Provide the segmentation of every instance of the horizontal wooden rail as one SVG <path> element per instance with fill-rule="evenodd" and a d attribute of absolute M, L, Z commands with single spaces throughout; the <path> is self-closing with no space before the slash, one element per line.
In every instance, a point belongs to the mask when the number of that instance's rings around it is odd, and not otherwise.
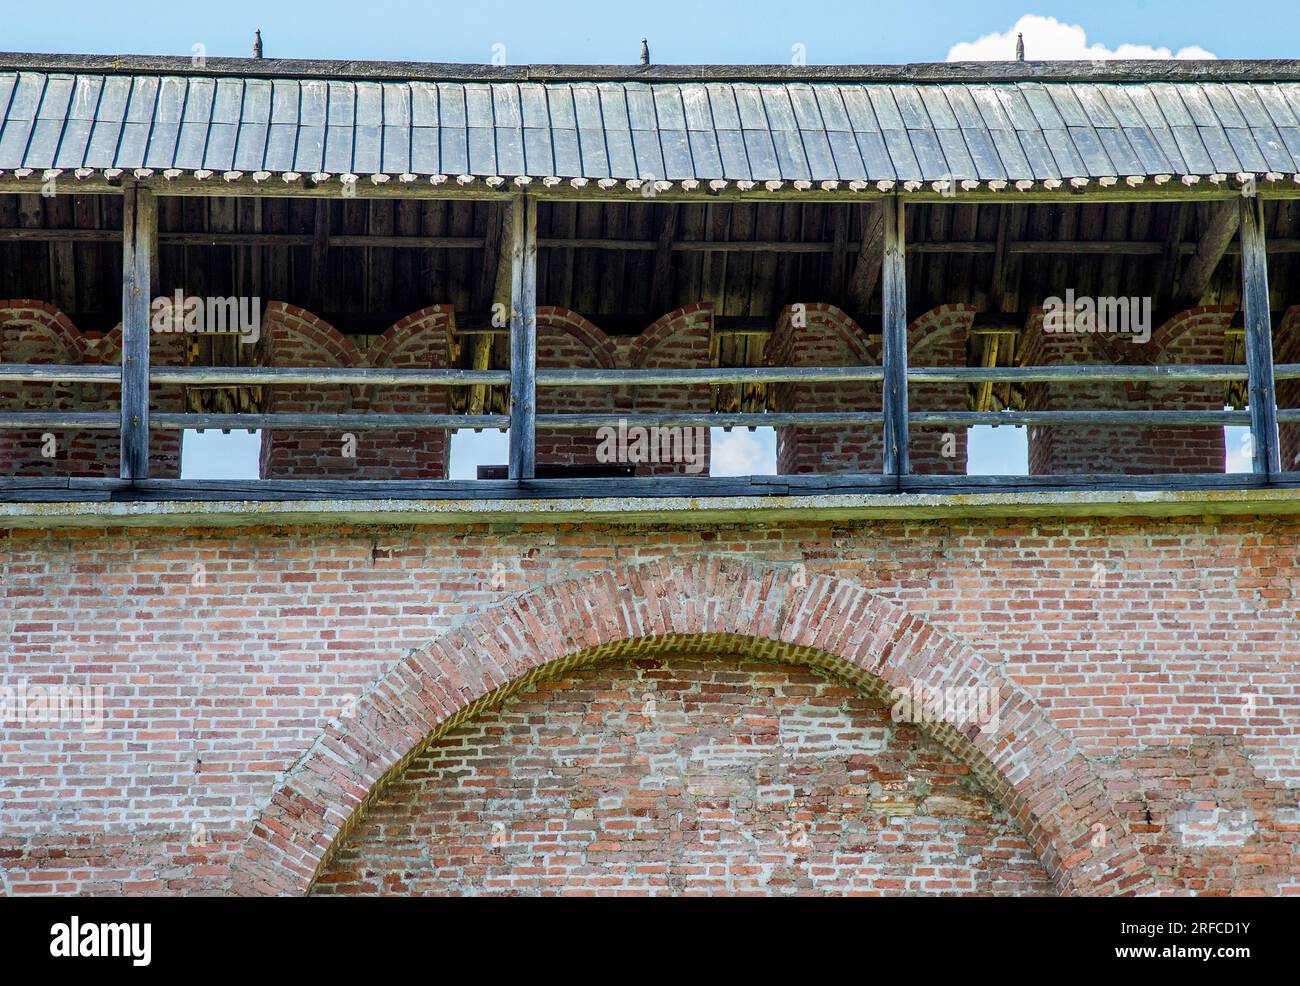
<path fill-rule="evenodd" d="M 119 384 L 121 377 L 121 366 L 113 365 L 20 364 L 0 364 L 0 382 L 10 381 L 21 382 L 85 382 Z"/>
<path fill-rule="evenodd" d="M 338 414 L 270 413 L 266 414 L 160 413 L 151 416 L 151 425 L 160 430 L 214 429 L 231 430 L 284 429 L 288 430 L 345 431 L 394 429 L 432 430 L 481 429 L 505 429 L 510 422 L 507 415 L 399 414 L 372 413 L 354 414 Z M 116 412 L 0 412 L 0 430 L 69 429 L 116 430 L 121 422 Z"/>
<path fill-rule="evenodd" d="M 879 412 L 822 413 L 818 412 L 762 413 L 666 412 L 662 413 L 603 413 L 541 414 L 537 415 L 537 427 L 568 429 L 632 426 L 685 427 L 834 427 L 878 426 L 883 424 L 883 414 Z"/>
<path fill-rule="evenodd" d="M 318 244 L 313 233 L 162 230 L 158 232 L 158 243 L 169 246 L 204 247 L 310 248 Z M 1014 255 L 1041 254 L 1073 255 L 1162 256 L 1171 248 L 1161 240 L 1016 240 L 1006 243 L 1007 252 Z M 675 240 L 668 245 L 671 252 L 772 253 L 809 254 L 860 250 L 860 240 L 847 240 L 841 245 L 831 240 Z M 330 234 L 325 238 L 328 248 L 480 250 L 486 247 L 485 237 L 373 234 Z M 22 227 L 0 228 L 0 242 L 113 243 L 122 241 L 121 229 Z M 537 237 L 539 249 L 586 249 L 628 252 L 653 252 L 661 248 L 658 240 L 587 237 Z M 910 242 L 905 246 L 908 254 L 995 254 L 998 245 L 992 242 L 953 240 Z M 1300 252 L 1300 238 L 1270 238 L 1267 245 L 1268 254 L 1291 254 Z M 1199 244 L 1188 240 L 1173 246 L 1180 255 L 1195 254 Z M 1225 254 L 1240 254 L 1240 245 L 1234 241 L 1225 248 Z"/>
<path fill-rule="evenodd" d="M 911 412 L 908 422 L 915 426 L 967 427 L 977 425 L 1031 425 L 1061 427 L 1104 425 L 1157 427 L 1176 426 L 1238 425 L 1251 423 L 1249 411 L 1208 410 L 1048 410 L 965 412 Z"/>
<path fill-rule="evenodd" d="M 186 367 L 153 366 L 150 373 L 150 382 L 170 385 L 340 384 L 386 386 L 438 386 L 507 385 L 510 381 L 510 370 L 474 370 L 454 368 L 397 369 L 369 368 Z M 742 367 L 663 369 L 538 369 L 537 386 L 556 387 L 587 387 L 633 385 L 696 385 L 750 383 L 836 383 L 881 382 L 884 369 L 878 365 L 822 367 Z M 1177 365 L 1089 365 L 1005 367 L 910 367 L 907 374 L 911 383 L 1036 382 L 1111 382 L 1178 381 L 1217 382 L 1246 379 L 1245 364 Z M 120 381 L 120 368 L 110 365 L 0 364 L 0 382 L 76 382 L 116 384 Z M 1275 366 L 1276 379 L 1300 379 L 1300 362 Z"/>
<path fill-rule="evenodd" d="M 286 384 L 345 384 L 371 386 L 458 386 L 478 384 L 508 384 L 511 378 L 509 370 L 471 370 L 454 368 L 389 369 L 381 368 L 291 368 L 269 367 L 177 367 L 155 366 L 151 371 L 150 381 L 161 384 L 211 385 L 257 384 L 269 385 Z"/>
<path fill-rule="evenodd" d="M 406 414 L 372 413 L 349 414 L 271 413 L 157 413 L 150 420 L 161 430 L 210 429 L 277 429 L 331 431 L 402 429 L 458 430 L 505 429 L 509 424 L 508 415 Z M 909 423 L 916 426 L 1031 425 L 1066 427 L 1110 424 L 1151 427 L 1249 424 L 1249 411 L 1207 410 L 1058 410 L 973 412 L 967 411 L 926 411 L 909 413 Z M 798 412 L 764 413 L 667 412 L 663 413 L 606 413 L 538 414 L 537 427 L 573 429 L 627 426 L 772 427 L 864 427 L 884 424 L 882 412 Z M 119 416 L 113 412 L 0 412 L 0 430 L 71 429 L 113 430 L 119 426 Z M 1278 409 L 1278 420 L 1283 423 L 1300 423 L 1300 408 Z"/>
<path fill-rule="evenodd" d="M 400 414 L 395 413 L 327 414 L 294 413 L 240 414 L 197 413 L 158 414 L 151 417 L 154 427 L 166 430 L 201 429 L 268 429 L 334 431 L 401 429 L 425 430 L 486 429 L 506 429 L 510 423 L 507 415 L 467 415 L 420 413 Z"/>

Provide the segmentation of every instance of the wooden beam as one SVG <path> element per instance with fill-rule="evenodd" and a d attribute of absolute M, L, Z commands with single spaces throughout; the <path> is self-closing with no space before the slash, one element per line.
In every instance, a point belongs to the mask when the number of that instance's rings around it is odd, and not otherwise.
<path fill-rule="evenodd" d="M 1262 201 L 1257 197 L 1243 197 L 1237 207 L 1241 234 L 1242 293 L 1245 323 L 1245 353 L 1248 372 L 1248 394 L 1253 452 L 1253 472 L 1270 477 L 1281 470 L 1272 345 L 1272 333 Z"/>
<path fill-rule="evenodd" d="M 536 279 L 537 247 L 536 240 L 537 200 L 520 195 L 511 201 L 512 220 L 511 313 L 511 384 L 510 395 L 509 476 L 511 480 L 532 479 L 535 473 L 536 375 Z"/>
<path fill-rule="evenodd" d="M 1168 224 L 1159 266 L 1156 272 L 1156 280 L 1152 293 L 1155 297 L 1153 308 L 1157 311 L 1163 311 L 1167 300 L 1175 296 L 1177 289 L 1176 280 L 1181 259 L 1182 243 L 1188 209 L 1187 203 L 1175 203 L 1168 207 Z"/>
<path fill-rule="evenodd" d="M 908 440 L 907 317 L 904 207 L 900 199 L 886 199 L 882 204 L 884 239 L 882 271 L 882 331 L 884 376 L 883 395 L 884 430 L 884 474 L 892 476 L 903 476 L 910 472 Z"/>
<path fill-rule="evenodd" d="M 672 273 L 671 260 L 677 224 L 679 206 L 675 204 L 667 204 L 662 207 L 664 211 L 657 242 L 651 283 L 650 300 L 650 309 L 652 316 L 657 316 L 668 310 L 671 303 Z"/>
<path fill-rule="evenodd" d="M 315 202 L 314 229 L 311 247 L 311 283 L 312 297 L 318 299 L 324 297 L 328 268 L 328 249 L 330 245 L 330 233 L 332 204 L 330 200 L 322 199 Z"/>
<path fill-rule="evenodd" d="M 513 208 L 509 204 L 502 210 L 493 234 L 489 236 L 485 251 L 483 274 L 485 286 L 481 293 L 490 293 L 490 319 L 499 310 L 496 306 L 501 305 L 506 312 L 510 310 L 513 261 L 513 235 L 514 223 Z M 470 337 L 470 365 L 474 371 L 484 371 L 490 368 L 495 339 L 489 332 L 462 333 Z M 473 415 L 482 414 L 487 404 L 488 386 L 477 384 L 470 388 L 468 410 Z M 492 281 L 488 285 L 489 270 Z"/>
<path fill-rule="evenodd" d="M 845 281 L 847 261 L 849 251 L 848 240 L 848 231 L 850 216 L 848 209 L 838 204 L 827 205 L 828 216 L 833 238 L 830 262 L 829 291 L 831 300 L 837 305 L 843 306 L 845 299 Z"/>
<path fill-rule="evenodd" d="M 1241 217 L 1239 201 L 1221 203 L 1215 207 L 1209 224 L 1203 233 L 1192 257 L 1188 262 L 1179 280 L 1177 293 L 1171 307 L 1180 310 L 1197 305 L 1207 289 L 1215 271 L 1224 256 L 1231 241 L 1238 231 Z"/>
<path fill-rule="evenodd" d="M 157 230 L 156 200 L 150 190 L 131 187 L 124 190 L 123 231 L 123 278 L 120 411 L 120 478 L 130 480 L 147 479 L 149 472 L 149 408 L 151 264 Z"/>
<path fill-rule="evenodd" d="M 867 203 L 860 207 L 863 235 L 858 247 L 858 255 L 848 287 L 848 300 L 851 311 L 858 316 L 867 311 L 881 271 L 884 249 L 884 212 L 882 203 Z"/>

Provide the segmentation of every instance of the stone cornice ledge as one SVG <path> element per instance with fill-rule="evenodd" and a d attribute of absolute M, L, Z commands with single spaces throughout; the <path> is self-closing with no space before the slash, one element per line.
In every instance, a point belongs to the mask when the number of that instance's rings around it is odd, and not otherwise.
<path fill-rule="evenodd" d="M 0 503 L 0 529 L 170 527 L 325 525 L 603 524 L 648 524 L 678 526 L 814 521 L 933 520 L 1010 517 L 1084 517 L 1300 514 L 1300 489 L 1247 489 L 1243 490 L 1010 492 L 947 494 L 840 494 L 789 496 L 618 497 L 523 499 L 400 499 L 188 500 Z"/>

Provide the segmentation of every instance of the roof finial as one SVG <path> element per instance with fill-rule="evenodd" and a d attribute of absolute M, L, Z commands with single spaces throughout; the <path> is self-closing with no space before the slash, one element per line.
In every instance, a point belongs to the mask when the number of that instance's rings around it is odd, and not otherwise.
<path fill-rule="evenodd" d="M 1016 61 L 1021 62 L 1025 61 L 1025 53 L 1023 37 L 1023 33 L 1018 33 L 1016 47 Z"/>
<path fill-rule="evenodd" d="M 641 42 L 640 59 L 640 63 L 643 65 L 650 65 L 650 56 L 648 44 L 648 39 L 643 38 Z"/>
<path fill-rule="evenodd" d="M 256 29 L 255 33 L 255 37 L 253 45 L 253 59 L 263 59 L 263 44 L 260 29 Z"/>

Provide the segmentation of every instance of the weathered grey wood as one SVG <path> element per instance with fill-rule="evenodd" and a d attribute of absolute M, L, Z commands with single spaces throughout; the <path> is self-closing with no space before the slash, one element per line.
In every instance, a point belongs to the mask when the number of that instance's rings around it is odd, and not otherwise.
<path fill-rule="evenodd" d="M 374 386 L 449 386 L 509 384 L 509 370 L 345 368 L 221 367 L 151 367 L 150 380 L 159 384 L 213 385 L 270 384 L 344 384 Z M 880 382 L 885 372 L 881 365 L 830 367 L 741 367 L 627 370 L 587 369 L 543 369 L 536 372 L 536 386 L 548 387 L 750 383 L 825 383 Z M 909 367 L 908 381 L 931 383 L 1094 381 L 1128 382 L 1177 380 L 1203 382 L 1242 380 L 1249 376 L 1246 364 L 1095 365 L 1004 367 Z M 116 368 L 93 365 L 38 364 L 0 364 L 0 381 L 119 383 L 121 374 Z M 1300 364 L 1277 364 L 1274 375 L 1277 380 L 1300 379 Z"/>
<path fill-rule="evenodd" d="M 878 203 L 866 203 L 859 207 L 863 232 L 862 239 L 857 246 L 858 253 L 848 287 L 848 299 L 851 310 L 858 314 L 866 312 L 879 279 L 883 261 L 884 241 L 884 219 L 881 207 Z"/>
<path fill-rule="evenodd" d="M 1242 249 L 1241 260 L 1245 355 L 1248 372 L 1248 397 L 1253 453 L 1253 471 L 1267 477 L 1281 470 L 1272 345 L 1272 332 L 1268 285 L 1267 261 L 1262 202 L 1256 197 L 1243 197 L 1239 204 L 1239 212 Z"/>
<path fill-rule="evenodd" d="M 452 368 L 408 369 L 367 368 L 194 367 L 156 367 L 151 370 L 151 379 L 154 383 L 199 385 L 282 384 L 345 384 L 371 386 L 451 386 L 509 384 L 510 378 L 509 370 L 489 370 L 477 371 Z M 0 365 L 0 379 L 5 379 L 6 366 Z"/>
<path fill-rule="evenodd" d="M 157 230 L 157 210 L 153 193 L 146 189 L 130 187 L 124 190 L 123 241 L 123 280 L 120 415 L 120 477 L 138 481 L 149 477 L 149 408 L 151 261 Z"/>
<path fill-rule="evenodd" d="M 1179 309 L 1197 305 L 1204 294 L 1216 269 L 1223 258 L 1240 224 L 1240 200 L 1220 203 L 1215 208 L 1210 222 L 1199 241 L 1195 252 L 1185 267 L 1179 279 L 1177 292 L 1172 307 Z"/>
<path fill-rule="evenodd" d="M 1177 203 L 1169 206 L 1168 225 L 1160 262 L 1155 278 L 1153 307 L 1156 311 L 1163 312 L 1168 301 L 1176 296 L 1178 269 L 1181 258 L 1182 240 L 1189 208 L 1186 203 Z"/>
<path fill-rule="evenodd" d="M 311 238 L 311 273 L 312 297 L 322 299 L 325 295 L 325 287 L 328 275 L 328 269 L 332 202 L 328 200 L 318 200 L 314 205 L 314 232 Z"/>
<path fill-rule="evenodd" d="M 536 385 L 536 326 L 537 206 L 535 200 L 518 195 L 512 202 L 511 333 L 510 337 L 511 353 L 509 477 L 516 480 L 533 478 L 535 469 Z"/>
<path fill-rule="evenodd" d="M 55 382 L 92 382 L 110 384 L 120 383 L 121 375 L 119 368 L 111 366 L 55 364 L 0 364 L 0 381 Z"/>
<path fill-rule="evenodd" d="M 903 203 L 897 198 L 883 200 L 884 242 L 882 277 L 882 358 L 884 369 L 883 401 L 884 423 L 884 474 L 894 476 L 906 475 L 909 471 L 908 430 L 907 309 L 906 295 L 905 222 Z"/>
<path fill-rule="evenodd" d="M 650 308 L 653 313 L 668 309 L 670 303 L 672 284 L 672 254 L 673 244 L 676 234 L 679 206 L 674 204 L 663 205 L 663 215 L 656 244 L 653 270 L 651 275 Z"/>
<path fill-rule="evenodd" d="M 1244 424 L 1251 420 L 1247 411 L 1191 410 L 1059 410 L 1024 411 L 1009 410 L 988 412 L 956 411 L 914 412 L 909 415 L 911 423 L 921 426 L 965 427 L 976 425 L 1038 425 L 1065 427 L 1108 425 L 1115 426 L 1123 425 L 1152 427 Z"/>
<path fill-rule="evenodd" d="M 113 430 L 121 427 L 121 418 L 119 413 L 111 412 L 22 412 L 0 411 L 0 430 L 76 429 Z"/>
<path fill-rule="evenodd" d="M 55 72 L 136 73 L 147 75 L 198 74 L 221 77 L 358 79 L 380 81 L 495 82 L 592 82 L 615 81 L 656 82 L 776 82 L 799 83 L 850 82 L 910 83 L 1075 82 L 1174 82 L 1293 81 L 1300 73 L 1300 61 L 1290 59 L 1203 61 L 1134 60 L 1088 61 L 1057 61 L 939 62 L 886 65 L 696 64 L 527 64 L 499 66 L 482 63 L 437 63 L 277 58 L 273 59 L 209 57 L 197 71 L 188 55 L 103 55 L 0 53 L 0 69 Z"/>
<path fill-rule="evenodd" d="M 722 413 L 703 412 L 617 413 L 601 413 L 543 414 L 538 416 L 537 423 L 540 427 L 570 429 L 589 429 L 624 426 L 661 427 L 830 427 L 837 426 L 852 427 L 882 424 L 884 419 L 880 412 L 858 412 Z"/>
<path fill-rule="evenodd" d="M 511 420 L 505 415 L 464 415 L 421 413 L 397 414 L 375 413 L 343 414 L 279 413 L 265 414 L 159 413 L 154 415 L 153 425 L 162 430 L 209 429 L 270 429 L 335 431 L 403 429 L 408 430 L 451 430 L 461 428 L 483 429 L 488 428 L 502 429 L 509 426 Z"/>
<path fill-rule="evenodd" d="M 775 382 L 806 383 L 829 382 L 849 383 L 856 382 L 880 382 L 883 378 L 883 368 L 878 366 L 844 367 L 735 367 L 687 369 L 545 369 L 537 371 L 537 386 L 542 387 L 595 387 L 599 386 L 737 384 Z"/>
<path fill-rule="evenodd" d="M 364 248 L 480 250 L 494 242 L 494 237 L 363 234 L 328 234 L 328 217 L 320 216 L 315 234 L 272 232 L 171 231 L 159 233 L 159 243 L 170 246 L 312 247 L 314 259 L 323 248 Z M 878 273 L 883 234 L 876 203 L 866 203 L 867 240 L 808 241 L 767 239 L 731 240 L 684 240 L 670 242 L 666 249 L 675 252 L 816 254 L 859 251 L 852 277 L 860 281 L 857 291 L 866 291 L 868 301 Z M 1027 239 L 1006 242 L 1001 252 L 1008 255 L 1034 255 L 1038 254 L 1151 256 L 1194 255 L 1202 250 L 1203 243 L 1127 239 L 1105 240 Z M 123 237 L 120 229 L 15 227 L 0 229 L 0 242 L 118 242 Z M 665 248 L 660 240 L 589 237 L 538 237 L 538 249 L 590 249 L 661 253 Z M 911 241 L 906 248 L 912 254 L 994 255 L 999 252 L 1001 241 Z M 1269 241 L 1269 254 L 1300 254 L 1300 238 L 1274 238 Z M 1241 252 L 1238 244 L 1230 242 L 1220 247 L 1219 258 Z M 863 255 L 876 258 L 874 266 L 860 264 Z"/>

